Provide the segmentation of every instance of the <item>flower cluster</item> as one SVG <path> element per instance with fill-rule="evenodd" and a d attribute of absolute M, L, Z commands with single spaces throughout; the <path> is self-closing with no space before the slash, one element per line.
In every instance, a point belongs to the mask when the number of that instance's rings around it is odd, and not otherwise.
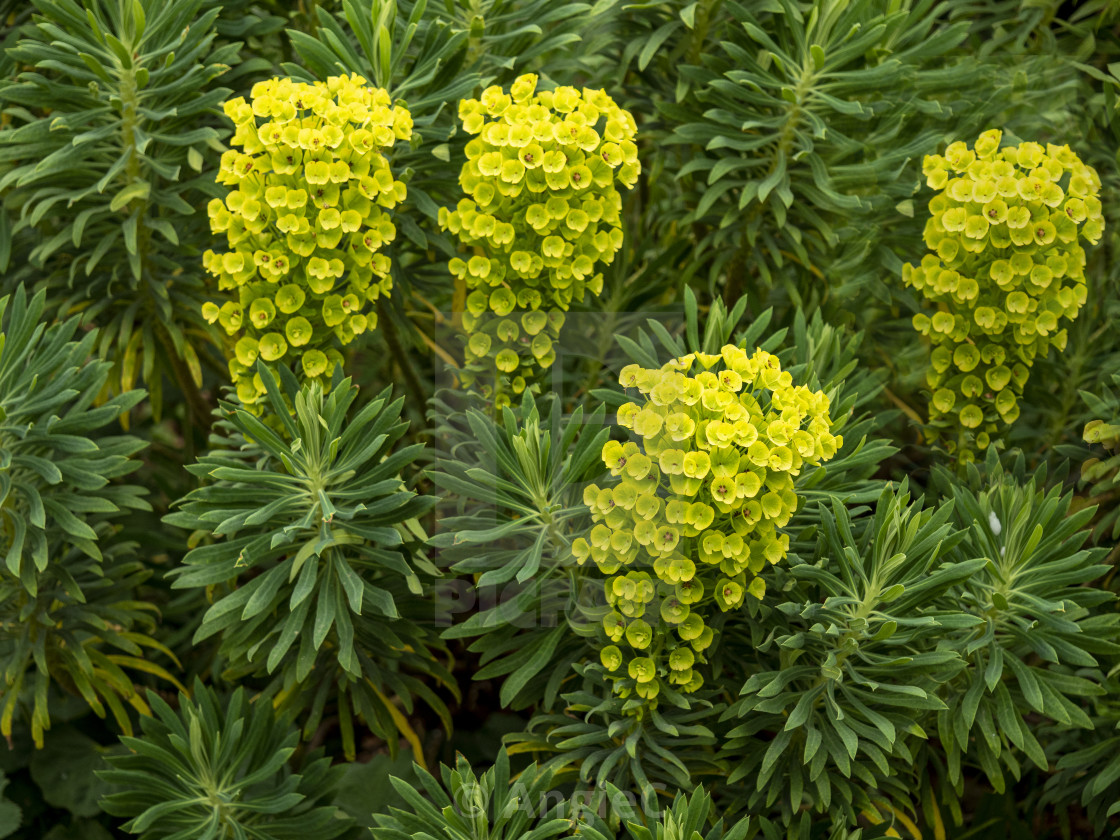
<path fill-rule="evenodd" d="M 554 341 L 558 338 L 565 319 L 564 313 L 558 309 L 546 310 L 511 311 L 505 316 L 481 313 L 471 332 L 465 348 L 465 360 L 468 366 L 458 376 L 464 385 L 470 384 L 477 378 L 472 369 L 482 365 L 484 360 L 490 359 L 488 366 L 509 378 L 511 390 L 515 394 L 522 393 L 538 368 L 549 367 L 555 359 Z M 498 396 L 499 404 L 508 404 L 507 394 Z"/>
<path fill-rule="evenodd" d="M 832 434 L 827 395 L 792 383 L 791 373 L 781 370 L 777 357 L 759 349 L 753 356 L 730 344 L 718 355 L 696 353 L 676 359 L 657 371 L 631 365 L 623 370 L 619 382 L 645 396 L 641 404 L 629 402 L 618 410 L 619 423 L 640 438 L 642 443 L 610 441 L 603 448 L 602 458 L 616 480 L 610 487 L 588 486 L 584 498 L 596 523 L 586 538 L 575 539 L 572 550 L 580 564 L 590 557 L 607 577 L 604 590 L 611 609 L 603 624 L 611 644 L 601 650 L 602 664 L 616 675 L 615 688 L 623 697 L 635 692 L 647 701 L 657 697 L 662 681 L 688 693 L 700 688 L 703 679 L 696 668 L 714 637 L 704 620 L 715 604 L 722 612 L 741 607 L 747 595 L 761 599 L 765 592 L 762 569 L 785 558 L 789 536 L 780 532 L 797 508 L 794 480 L 804 464 L 817 465 L 834 456 L 843 439 Z M 695 364 L 703 369 L 694 376 L 687 375 Z"/>
<path fill-rule="evenodd" d="M 485 327 L 487 321 L 506 318 L 512 311 L 566 311 L 589 290 L 596 295 L 602 290 L 601 264 L 610 264 L 623 239 L 620 223 L 621 196 L 615 183 L 632 188 L 639 174 L 634 119 L 603 91 L 560 86 L 552 91 L 536 91 L 537 77 L 531 74 L 516 78 L 508 93 L 493 85 L 478 98 L 460 102 L 460 115 L 465 131 L 476 136 L 466 146 L 467 159 L 459 176 L 466 197 L 452 210 L 441 208 L 438 223 L 474 251 L 471 255 L 451 260 L 449 270 L 469 289 L 463 323 L 469 334 L 481 330 L 493 338 L 486 351 L 469 348 L 468 361 L 490 356 L 500 371 L 510 369 L 509 352 L 522 357 L 528 367 L 546 367 L 552 363 L 551 343 L 542 332 L 521 331 L 516 338 L 495 340 L 497 329 Z"/>
<path fill-rule="evenodd" d="M 1099 176 L 1067 147 L 1028 142 L 1000 149 L 1001 132 L 995 129 L 981 134 L 972 150 L 963 142 L 952 143 L 943 155 L 926 156 L 923 167 L 929 186 L 940 191 L 932 200 L 923 238 L 930 251 L 917 266 L 904 265 L 903 280 L 937 306 L 937 313 L 914 315 L 913 326 L 933 343 L 927 382 L 932 392 L 930 422 L 935 435 L 948 434 L 947 448 L 968 460 L 974 457 L 968 441 L 981 450 L 988 445 L 992 433 L 1019 417 L 1018 401 L 1035 357 L 1046 355 L 1051 345 L 1064 350 L 1068 334 L 1062 323 L 1072 320 L 1086 300 L 1085 254 L 1078 237 L 1097 243 L 1103 229 Z"/>
<path fill-rule="evenodd" d="M 377 324 L 369 304 L 391 288 L 390 259 L 380 251 L 397 233 L 386 212 L 405 198 L 405 184 L 394 179 L 382 151 L 412 135 L 410 112 L 392 104 L 386 91 L 369 87 L 365 79 L 355 75 L 309 84 L 278 78 L 254 85 L 249 103 L 242 96 L 225 103 L 225 112 L 237 126 L 230 145 L 241 147 L 224 152 L 217 181 L 232 188 L 225 199 L 213 199 L 208 206 L 212 232 L 226 234 L 229 251 L 204 253 L 204 266 L 218 281 L 219 290 L 237 290 L 237 299 L 205 304 L 204 315 L 212 323 L 217 320 L 230 336 L 238 336 L 228 365 L 241 402 L 250 405 L 259 401 L 265 390 L 253 368 L 258 356 L 269 362 L 298 356 L 305 378 L 326 376 L 341 359 L 333 339 L 345 344 Z"/>

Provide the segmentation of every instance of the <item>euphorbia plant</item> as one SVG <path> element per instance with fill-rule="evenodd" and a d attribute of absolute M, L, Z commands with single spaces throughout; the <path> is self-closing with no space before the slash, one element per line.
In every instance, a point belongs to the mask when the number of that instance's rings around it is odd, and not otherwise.
<path fill-rule="evenodd" d="M 130 753 L 108 757 L 109 768 L 98 774 L 117 788 L 101 801 L 106 813 L 129 818 L 122 829 L 145 840 L 302 840 L 309 837 L 329 840 L 348 831 L 351 822 L 327 801 L 342 773 L 318 750 L 302 757 L 295 769 L 289 764 L 300 740 L 296 728 L 276 714 L 265 699 L 251 700 L 243 687 L 226 697 L 196 680 L 192 694 L 181 693 L 174 708 L 154 693 L 148 694 L 154 713 L 141 720 L 142 738 L 121 738 Z"/>
<path fill-rule="evenodd" d="M 904 265 L 903 280 L 936 306 L 935 313 L 914 315 L 914 328 L 929 337 L 933 346 L 926 381 L 932 392 L 929 429 L 934 440 L 945 438 L 946 449 L 967 461 L 990 443 L 992 435 L 1019 416 L 1018 402 L 1035 359 L 1047 355 L 1052 345 L 1063 351 L 1068 339 L 1066 327 L 1086 301 L 1085 254 L 1079 240 L 1097 243 L 1103 230 L 1099 175 L 1067 147 L 1028 142 L 1000 148 L 1002 132 L 993 130 L 981 134 L 972 149 L 958 140 L 941 155 L 926 156 L 923 166 L 928 185 L 940 191 L 932 200 L 923 238 L 930 251 L 918 265 Z"/>
<path fill-rule="evenodd" d="M 462 99 L 458 110 L 465 130 L 477 136 L 468 143 L 459 182 L 467 196 L 453 210 L 441 209 L 438 221 L 474 253 L 451 260 L 449 269 L 466 292 L 463 325 L 467 332 L 466 361 L 469 366 L 489 358 L 500 374 L 512 376 L 513 392 L 520 392 L 536 370 L 555 361 L 554 343 L 570 305 L 602 290 L 601 266 L 611 262 L 622 243 L 621 195 L 616 184 L 632 188 L 641 170 L 637 155 L 635 119 L 603 91 L 562 86 L 550 91 L 538 91 L 535 73 L 516 78 L 508 93 L 496 85 L 486 89 L 479 99 Z"/>
<path fill-rule="evenodd" d="M 621 371 L 620 383 L 644 398 L 618 408 L 618 423 L 641 438 L 641 443 L 610 441 L 602 448 L 603 461 L 618 481 L 605 488 L 590 484 L 583 495 L 597 525 L 571 547 L 581 562 L 590 556 L 606 576 L 606 597 L 611 609 L 602 622 L 610 644 L 601 650 L 602 665 L 615 674 L 615 689 L 625 697 L 633 693 L 652 702 L 669 685 L 691 693 L 703 685 L 702 675 L 693 669 L 714 637 L 706 622 L 714 607 L 725 612 L 741 606 L 747 594 L 760 601 L 766 590 L 763 569 L 780 561 L 789 550 L 789 537 L 781 532 L 798 505 L 793 480 L 804 464 L 817 465 L 833 457 L 844 439 L 831 433 L 828 396 L 794 383 L 790 372 L 782 370 L 777 356 L 760 349 L 752 355 L 730 343 L 719 354 L 695 353 L 674 359 L 657 371 L 631 365 Z"/>
<path fill-rule="evenodd" d="M 200 317 L 205 291 L 198 255 L 206 248 L 206 222 L 198 211 L 207 201 L 213 176 L 207 156 L 222 136 L 212 113 L 231 92 L 216 82 L 240 61 L 240 43 L 220 43 L 216 23 L 229 5 L 196 0 L 91 0 L 37 0 L 0 6 L 4 34 L 26 7 L 33 7 L 30 24 L 16 30 L 6 56 L 14 62 L 0 83 L 3 116 L 0 120 L 0 274 L 47 289 L 49 309 L 63 317 L 80 313 L 85 322 L 101 327 L 98 355 L 114 363 L 106 385 L 115 393 L 131 392 L 139 378 L 145 383 L 156 418 L 162 413 L 164 377 L 175 383 L 198 421 L 204 421 L 210 408 L 200 396 L 202 368 L 219 336 Z"/>
<path fill-rule="evenodd" d="M 253 368 L 256 360 L 297 362 L 302 375 L 328 386 L 331 371 L 342 359 L 336 345 L 345 345 L 377 324 L 371 306 L 391 289 L 390 260 L 382 248 L 394 239 L 397 230 L 386 212 L 406 197 L 405 184 L 393 177 L 384 153 L 397 141 L 411 137 L 412 119 L 406 108 L 392 105 L 386 91 L 369 87 L 364 79 L 354 74 L 311 84 L 275 79 L 255 85 L 249 103 L 240 97 L 225 103 L 225 111 L 237 126 L 231 143 L 244 149 L 225 152 L 218 181 L 232 188 L 224 199 L 214 199 L 208 205 L 213 233 L 225 233 L 230 250 L 205 252 L 205 268 L 218 279 L 219 291 L 236 291 L 236 298 L 205 304 L 204 315 L 234 338 L 229 368 L 241 403 L 250 406 L 264 399 L 265 385 Z"/>
<path fill-rule="evenodd" d="M 14 723 L 28 722 L 33 740 L 41 747 L 61 692 L 77 695 L 101 718 L 109 711 L 122 731 L 130 731 L 131 723 L 124 703 L 148 711 L 130 672 L 144 671 L 173 679 L 158 663 L 144 659 L 145 649 L 167 652 L 154 638 L 156 607 L 140 599 L 136 590 L 150 574 L 136 559 L 135 547 L 116 538 L 125 513 L 150 509 L 142 488 L 122 482 L 141 465 L 136 456 L 145 444 L 136 437 L 112 434 L 112 424 L 141 400 L 144 392 L 132 391 L 92 406 L 108 379 L 112 364 L 89 359 L 99 337 L 96 330 L 79 335 L 79 318 L 49 325 L 44 318 L 46 293 L 41 291 L 29 300 L 22 286 L 11 296 L 0 298 L 0 682 L 0 734 L 11 738 Z"/>
<path fill-rule="evenodd" d="M 270 678 L 268 692 L 280 706 L 309 710 L 304 731 L 313 733 L 329 700 L 336 702 L 345 752 L 354 756 L 354 716 L 395 745 L 398 729 L 411 730 L 391 698 L 399 697 L 408 711 L 415 695 L 445 715 L 444 703 L 416 673 L 449 685 L 451 677 L 435 656 L 442 646 L 423 622 L 422 580 L 436 572 L 417 547 L 424 534 L 416 520 L 430 508 L 433 500 L 408 488 L 402 476 L 424 448 L 419 444 L 393 449 L 409 425 L 401 419 L 402 399 L 391 400 L 388 388 L 360 407 L 356 403 L 358 388 L 348 379 L 336 378 L 330 392 L 314 378 L 301 384 L 289 370 L 257 363 L 257 375 L 265 385 L 267 415 L 278 423 L 275 431 L 245 408 L 225 403 L 226 419 L 217 426 L 228 438 L 189 469 L 206 482 L 179 502 L 180 510 L 165 518 L 169 523 L 195 531 L 198 543 L 174 572 L 174 588 L 208 588 L 212 601 L 195 636 L 196 642 L 218 635 L 230 676 Z"/>

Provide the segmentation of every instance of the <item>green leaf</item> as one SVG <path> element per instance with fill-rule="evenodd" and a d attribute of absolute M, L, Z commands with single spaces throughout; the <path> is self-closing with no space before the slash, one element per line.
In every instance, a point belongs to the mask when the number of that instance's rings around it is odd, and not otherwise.
<path fill-rule="evenodd" d="M 673 33 L 681 25 L 674 21 L 669 21 L 661 26 L 647 39 L 638 56 L 638 69 L 644 71 L 660 47 Z M 682 12 L 682 20 L 684 16 Z"/>
<path fill-rule="evenodd" d="M 113 791 L 113 787 L 97 778 L 95 771 L 103 767 L 104 756 L 111 753 L 70 725 L 50 731 L 43 749 L 35 752 L 30 763 L 31 776 L 42 792 L 45 800 L 52 806 L 64 809 L 78 817 L 94 817 L 100 813 L 98 798 Z"/>
<path fill-rule="evenodd" d="M 392 47 L 391 34 L 386 26 L 382 25 L 379 27 L 378 40 L 379 38 L 380 79 L 383 86 L 388 86 L 391 82 L 391 71 Z"/>
<path fill-rule="evenodd" d="M 567 630 L 564 625 L 551 630 L 544 636 L 526 648 L 527 657 L 520 657 L 526 660 L 506 678 L 502 685 L 500 694 L 503 706 L 510 706 L 521 690 L 536 676 L 548 666 L 557 647 Z"/>
<path fill-rule="evenodd" d="M 13 834 L 20 828 L 22 820 L 22 811 L 20 807 L 3 796 L 8 781 L 0 771 L 0 838 L 7 837 Z"/>
<path fill-rule="evenodd" d="M 388 782 L 390 775 L 408 784 L 417 784 L 412 757 L 402 752 L 395 760 L 386 754 L 374 755 L 367 763 L 348 763 L 340 780 L 334 803 L 350 816 L 358 826 L 373 828 L 375 815 L 388 813 L 391 807 L 402 808 L 406 806 L 405 801 Z"/>

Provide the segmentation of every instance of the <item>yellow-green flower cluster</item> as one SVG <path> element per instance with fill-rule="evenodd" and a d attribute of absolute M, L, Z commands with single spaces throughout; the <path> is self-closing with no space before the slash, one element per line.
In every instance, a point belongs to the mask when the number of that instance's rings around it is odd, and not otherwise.
<path fill-rule="evenodd" d="M 439 223 L 473 251 L 450 262 L 449 269 L 469 289 L 462 323 L 469 334 L 495 318 L 506 319 L 515 311 L 567 311 L 573 301 L 582 301 L 587 290 L 599 295 L 604 279 L 599 267 L 610 263 L 622 244 L 620 184 L 632 188 L 639 174 L 634 118 L 603 91 L 561 86 L 552 91 L 536 91 L 537 75 L 516 78 L 508 93 L 496 86 L 486 89 L 479 98 L 460 101 L 460 115 L 465 131 L 476 136 L 466 146 L 467 158 L 459 177 L 466 196 L 454 210 L 440 208 Z M 510 349 L 525 359 L 528 366 L 548 367 L 555 358 L 546 334 L 521 332 L 521 337 L 483 354 L 472 349 L 470 358 L 493 357 L 499 369 L 504 369 L 498 354 Z"/>
<path fill-rule="evenodd" d="M 930 251 L 917 266 L 905 265 L 902 278 L 938 308 L 932 315 L 921 313 L 913 318 L 914 327 L 934 344 L 926 380 L 932 392 L 930 422 L 935 435 L 947 437 L 947 448 L 969 461 L 973 456 L 970 443 L 983 450 L 1002 423 L 1011 424 L 1019 415 L 1018 400 L 1035 357 L 1047 355 L 1051 345 L 1064 350 L 1068 336 L 1063 324 L 1073 319 L 1086 300 L 1085 255 L 1079 237 L 1096 244 L 1103 230 L 1099 176 L 1067 147 L 1028 142 L 1000 149 L 1001 131 L 993 130 L 982 133 L 971 150 L 963 141 L 951 144 L 943 155 L 926 156 L 923 168 L 929 186 L 940 191 L 929 203 L 930 215 L 923 237 Z"/>
<path fill-rule="evenodd" d="M 1099 503 L 1101 508 L 1093 528 L 1095 535 L 1111 534 L 1114 540 L 1120 533 L 1120 507 L 1113 500 L 1120 496 L 1120 418 L 1115 414 L 1116 403 L 1112 400 L 1113 412 L 1109 420 L 1093 419 L 1087 423 L 1083 431 L 1083 440 L 1090 444 L 1099 444 L 1103 449 L 1102 457 L 1090 457 L 1083 461 L 1081 468 L 1081 480 L 1089 485 L 1088 496 Z"/>
<path fill-rule="evenodd" d="M 473 327 L 465 348 L 466 367 L 458 376 L 464 385 L 470 385 L 477 378 L 472 369 L 489 360 L 488 365 L 507 377 L 513 394 L 521 394 L 539 368 L 551 365 L 555 358 L 554 344 L 565 321 L 565 314 L 558 309 L 546 310 L 511 311 L 506 317 L 485 313 Z M 509 394 L 498 394 L 498 406 L 510 404 Z"/>
<path fill-rule="evenodd" d="M 620 384 L 637 390 L 644 399 L 621 406 L 617 420 L 641 441 L 607 442 L 601 456 L 616 480 L 609 487 L 588 486 L 584 498 L 596 523 L 587 537 L 574 540 L 573 552 L 580 564 L 590 557 L 607 577 L 604 590 L 611 609 L 603 624 L 611 644 L 601 650 L 601 662 L 614 675 L 617 692 L 653 701 L 663 684 L 691 693 L 703 684 L 697 667 L 714 636 L 704 618 L 742 606 L 747 595 L 761 599 L 766 591 L 761 571 L 783 559 L 788 551 L 788 535 L 780 532 L 797 508 L 794 479 L 805 464 L 816 465 L 833 457 L 843 438 L 832 435 L 827 394 L 794 384 L 775 356 L 759 349 L 752 355 L 730 344 L 717 355 L 696 353 L 674 360 L 657 371 L 632 365 L 621 371 Z"/>
<path fill-rule="evenodd" d="M 381 250 L 397 233 L 386 212 L 406 197 L 405 184 L 394 179 L 383 151 L 412 135 L 412 118 L 404 107 L 393 106 L 386 91 L 369 87 L 364 78 L 353 74 L 310 84 L 277 78 L 254 85 L 249 103 L 242 96 L 224 103 L 225 112 L 237 126 L 229 150 L 223 154 L 217 181 L 231 188 L 225 199 L 213 199 L 208 208 L 213 234 L 225 233 L 229 251 L 204 253 L 204 266 L 217 278 L 219 290 L 237 291 L 237 298 L 204 306 L 204 316 L 237 337 L 229 367 L 240 400 L 248 406 L 261 399 L 265 388 L 254 370 L 255 360 L 301 362 L 304 377 L 325 377 L 342 358 L 333 341 L 345 344 L 377 324 L 371 303 L 391 289 L 390 260 Z"/>

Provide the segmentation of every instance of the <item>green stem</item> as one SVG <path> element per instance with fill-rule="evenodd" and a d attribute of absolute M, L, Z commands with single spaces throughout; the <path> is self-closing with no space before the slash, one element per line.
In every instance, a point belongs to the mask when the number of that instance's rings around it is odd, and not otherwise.
<path fill-rule="evenodd" d="M 384 337 L 394 361 L 404 377 L 409 399 L 413 402 L 418 417 L 422 419 L 425 415 L 424 389 L 418 375 L 402 345 L 391 314 L 384 302 L 384 298 L 379 298 L 376 303 L 378 315 L 378 324 Z"/>
<path fill-rule="evenodd" d="M 186 463 L 194 462 L 195 450 L 194 434 L 196 421 L 205 436 L 209 433 L 212 417 L 213 406 L 202 397 L 186 364 L 175 351 L 173 343 L 163 327 L 157 322 L 156 328 L 157 336 L 163 347 L 170 362 L 174 378 L 188 406 L 185 413 L 183 435 L 185 443 L 184 457 Z"/>
<path fill-rule="evenodd" d="M 126 186 L 146 181 L 141 166 L 140 153 L 136 146 L 136 132 L 139 127 L 140 119 L 138 113 L 139 99 L 135 64 L 127 68 L 122 67 L 120 76 L 121 120 L 121 142 L 127 156 L 125 167 Z M 133 266 L 134 278 L 140 284 L 146 276 L 144 269 L 150 234 L 147 226 L 140 224 L 148 209 L 148 198 L 130 201 L 127 208 L 137 215 L 136 238 L 136 261 Z"/>
<path fill-rule="evenodd" d="M 187 461 L 194 460 L 194 420 L 205 430 L 209 428 L 212 407 L 203 399 L 185 362 L 177 352 L 166 327 L 158 316 L 159 306 L 152 294 L 148 264 L 151 229 L 144 223 L 149 207 L 149 198 L 131 201 L 128 206 L 136 218 L 135 262 L 132 266 L 135 281 L 153 301 L 145 313 L 155 324 L 156 338 L 170 365 L 172 377 L 187 403 L 184 433 Z M 147 182 L 141 163 L 141 156 L 136 144 L 136 133 L 140 126 L 141 119 L 138 113 L 139 95 L 135 63 L 120 70 L 121 126 L 121 142 L 127 156 L 124 169 L 126 185 Z"/>
<path fill-rule="evenodd" d="M 472 2 L 466 12 L 466 24 L 469 32 L 466 55 L 464 64 L 466 68 L 472 68 L 480 61 L 485 51 L 483 47 L 484 22 L 482 32 L 476 34 L 474 28 L 474 19 L 483 17 L 480 11 L 478 2 Z"/>
<path fill-rule="evenodd" d="M 805 55 L 799 81 L 794 93 L 794 99 L 788 111 L 780 134 L 775 144 L 771 162 L 766 174 L 759 181 L 765 181 L 777 171 L 780 162 L 787 160 L 792 146 L 796 130 L 799 125 L 804 101 L 807 97 L 815 77 L 811 57 Z M 743 226 L 745 237 L 749 244 L 749 230 L 768 203 L 756 198 L 745 215 Z M 741 288 L 742 282 L 739 276 L 727 277 L 724 299 L 731 306 L 742 295 Z"/>
<path fill-rule="evenodd" d="M 694 20 L 694 25 L 690 36 L 686 53 L 686 60 L 689 65 L 699 66 L 713 13 L 718 10 L 722 0 L 702 0 L 698 5 Z"/>
<path fill-rule="evenodd" d="M 858 608 L 851 618 L 855 620 L 866 620 L 870 614 L 881 593 L 881 587 L 873 575 L 866 595 Z M 847 640 L 855 638 L 856 634 L 853 630 L 847 630 L 839 638 L 836 647 L 835 667 L 840 668 L 851 654 L 851 650 L 843 647 Z M 825 683 L 828 678 L 822 673 L 815 679 L 811 688 L 815 689 Z"/>
<path fill-rule="evenodd" d="M 567 542 L 560 532 L 557 521 L 553 515 L 548 502 L 544 497 L 539 496 L 534 499 L 534 503 L 542 514 L 542 521 L 546 526 L 551 543 L 558 551 L 566 546 Z"/>
<path fill-rule="evenodd" d="M 965 434 L 963 429 L 958 428 L 956 450 L 955 454 L 956 458 L 957 472 L 959 478 L 965 479 L 967 475 L 966 464 L 963 458 L 963 454 L 965 446 Z"/>
<path fill-rule="evenodd" d="M 494 384 L 491 397 L 492 418 L 497 422 L 500 417 L 500 410 L 498 402 L 499 395 L 503 392 L 503 386 L 505 379 L 502 373 L 494 366 Z"/>

